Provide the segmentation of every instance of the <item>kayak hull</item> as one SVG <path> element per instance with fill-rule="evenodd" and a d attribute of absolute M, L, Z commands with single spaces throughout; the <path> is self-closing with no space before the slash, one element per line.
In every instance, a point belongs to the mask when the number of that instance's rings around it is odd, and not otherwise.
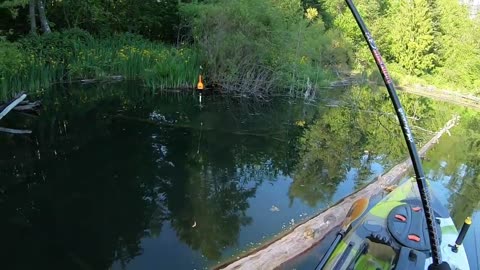
<path fill-rule="evenodd" d="M 336 247 L 323 269 L 333 269 L 338 270 L 349 269 L 405 269 L 420 270 L 427 269 L 432 262 L 428 232 L 417 186 L 414 179 L 409 179 L 383 198 L 380 202 L 370 209 L 363 217 L 353 224 L 352 229 L 348 231 Z M 452 251 L 451 245 L 455 243 L 458 233 L 453 221 L 445 208 L 435 197 L 431 202 L 436 221 L 436 230 L 439 237 L 442 260 L 448 262 L 452 269 L 459 269 L 466 270 L 470 269 L 464 248 L 460 246 L 457 252 Z"/>

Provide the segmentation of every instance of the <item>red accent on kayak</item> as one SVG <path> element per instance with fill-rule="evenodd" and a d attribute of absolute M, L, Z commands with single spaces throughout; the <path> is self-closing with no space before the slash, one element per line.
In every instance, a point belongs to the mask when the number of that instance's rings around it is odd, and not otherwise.
<path fill-rule="evenodd" d="M 397 214 L 396 216 L 395 214 L 395 218 L 400 221 L 405 222 L 407 220 L 405 216 Z"/>
<path fill-rule="evenodd" d="M 421 240 L 419 236 L 411 234 L 409 236 L 408 234 L 408 239 L 412 241 L 419 242 L 421 241 L 419 240 Z"/>

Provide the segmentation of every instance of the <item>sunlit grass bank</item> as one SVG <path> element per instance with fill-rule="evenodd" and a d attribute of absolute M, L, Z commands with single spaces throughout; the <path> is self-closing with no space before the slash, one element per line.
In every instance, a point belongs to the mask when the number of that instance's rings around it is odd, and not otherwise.
<path fill-rule="evenodd" d="M 26 38 L 16 43 L 0 42 L 0 99 L 5 99 L 12 94 L 20 91 L 39 92 L 55 83 L 71 82 L 82 79 L 107 79 L 117 76 L 130 80 L 141 80 L 149 87 L 157 89 L 168 88 L 194 88 L 199 71 L 199 62 L 196 50 L 186 47 L 178 48 L 150 41 L 131 35 L 125 35 L 108 38 L 96 39 L 84 32 L 77 30 L 61 33 L 55 33 L 48 36 Z"/>

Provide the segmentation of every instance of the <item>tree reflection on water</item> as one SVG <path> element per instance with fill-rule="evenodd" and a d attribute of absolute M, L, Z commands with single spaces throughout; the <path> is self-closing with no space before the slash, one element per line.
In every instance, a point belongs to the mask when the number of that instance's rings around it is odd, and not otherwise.
<path fill-rule="evenodd" d="M 334 203 L 332 199 L 340 183 L 344 181 L 350 172 L 354 171 L 354 190 L 358 189 L 369 183 L 372 179 L 371 164 L 379 159 L 388 160 L 391 166 L 395 163 L 406 157 L 407 153 L 397 119 L 394 114 L 390 101 L 383 92 L 377 92 L 367 88 L 355 88 L 341 97 L 335 106 L 324 113 L 308 127 L 299 142 L 301 151 L 300 158 L 294 175 L 294 182 L 290 189 L 289 196 L 299 198 L 313 207 L 319 203 Z M 436 131 L 451 117 L 452 110 L 434 110 L 435 103 L 429 100 L 416 97 L 402 96 L 402 102 L 405 107 L 407 115 L 411 116 L 410 122 L 413 126 L 417 141 L 422 144 L 433 135 L 425 130 Z"/>
<path fill-rule="evenodd" d="M 14 137 L 0 134 L 1 153 L 0 214 L 4 217 L 1 221 L 3 266 L 8 269 L 108 269 L 115 260 L 125 267 L 133 258 L 143 253 L 141 239 L 158 237 L 166 223 L 174 229 L 179 239 L 211 260 L 218 260 L 225 248 L 236 245 L 241 227 L 253 222 L 246 212 L 250 206 L 248 201 L 265 178 L 272 179 L 275 175 L 288 172 L 292 165 L 290 153 L 295 146 L 288 142 L 299 130 L 294 126 L 284 126 L 299 111 L 306 112 L 285 102 L 276 106 L 248 106 L 227 100 L 217 102 L 214 108 L 199 110 L 195 97 L 162 96 L 154 99 L 128 85 L 87 89 L 70 89 L 44 98 L 44 109 L 38 118 L 26 119 L 13 114 L 7 119 L 8 124 L 25 126 L 33 130 L 32 137 Z M 275 114 L 276 109 L 294 113 Z"/>
<path fill-rule="evenodd" d="M 442 142 L 429 152 L 427 156 L 428 160 L 425 165 L 430 178 L 435 181 L 447 181 L 445 186 L 453 195 L 449 196 L 449 206 L 452 216 L 457 226 L 461 226 L 465 218 L 472 215 L 476 211 L 480 210 L 480 203 L 477 196 L 480 192 L 480 135 L 477 130 L 480 130 L 480 119 L 479 114 L 471 111 L 464 111 L 462 114 L 460 125 L 454 129 L 451 136 L 442 138 Z"/>
<path fill-rule="evenodd" d="M 386 96 L 366 88 L 346 89 L 335 94 L 333 98 L 312 106 L 293 101 L 276 101 L 266 104 L 212 98 L 200 110 L 196 96 L 163 95 L 152 98 L 136 85 L 127 84 L 62 90 L 44 98 L 44 109 L 38 118 L 27 118 L 10 115 L 5 121 L 9 124 L 33 129 L 32 136 L 24 137 L 0 135 L 0 215 L 4 217 L 0 223 L 2 246 L 1 253 L 5 258 L 2 269 L 109 269 L 114 261 L 127 269 L 133 259 L 144 253 L 144 239 L 158 239 L 173 228 L 176 239 L 211 261 L 221 260 L 225 250 L 237 246 L 242 229 L 255 223 L 247 210 L 257 207 L 250 204 L 263 182 L 268 181 L 273 185 L 281 176 L 293 177 L 288 193 L 290 200 L 298 198 L 314 209 L 319 202 L 331 202 L 338 185 L 344 181 L 348 172 L 354 172 L 354 189 L 366 185 L 372 178 L 371 165 L 379 160 L 389 165 L 405 157 L 406 153 L 396 119 Z M 451 110 L 439 110 L 432 101 L 402 96 L 403 102 L 412 120 L 417 138 L 421 141 L 432 135 L 424 130 L 438 130 L 451 115 Z M 470 189 L 457 185 L 469 198 Z M 283 209 L 279 214 L 290 213 Z"/>

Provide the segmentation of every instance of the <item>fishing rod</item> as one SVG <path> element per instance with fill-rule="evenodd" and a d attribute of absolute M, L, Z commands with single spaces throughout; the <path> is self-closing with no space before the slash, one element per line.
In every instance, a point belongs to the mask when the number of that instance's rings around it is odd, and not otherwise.
<path fill-rule="evenodd" d="M 439 241 L 437 236 L 437 232 L 435 228 L 435 221 L 430 201 L 430 195 L 422 166 L 414 141 L 414 138 L 408 123 L 405 111 L 402 106 L 399 99 L 394 86 L 393 81 L 389 73 L 376 44 L 354 4 L 351 0 L 345 0 L 363 34 L 364 37 L 375 60 L 377 66 L 381 74 L 400 123 L 402 130 L 409 152 L 412 162 L 420 195 L 424 210 L 429 236 L 433 262 L 428 269 L 450 269 L 449 263 L 443 262 L 442 264 L 441 254 L 439 248 Z"/>

